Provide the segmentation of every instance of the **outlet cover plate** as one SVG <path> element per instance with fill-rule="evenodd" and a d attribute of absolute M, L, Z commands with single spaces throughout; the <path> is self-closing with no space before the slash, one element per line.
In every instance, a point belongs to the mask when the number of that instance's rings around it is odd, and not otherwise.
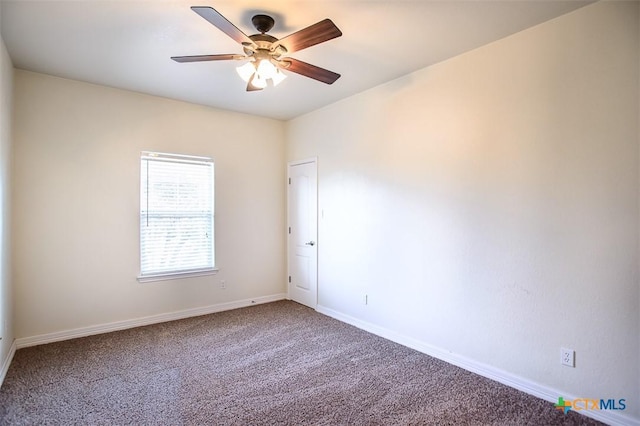
<path fill-rule="evenodd" d="M 561 348 L 561 364 L 567 366 L 571 367 L 575 367 L 575 351 L 571 349 L 563 348 Z"/>

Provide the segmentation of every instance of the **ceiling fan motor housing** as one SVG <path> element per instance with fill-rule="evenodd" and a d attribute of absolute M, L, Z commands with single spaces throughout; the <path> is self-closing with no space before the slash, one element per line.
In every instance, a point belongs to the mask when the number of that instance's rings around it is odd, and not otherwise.
<path fill-rule="evenodd" d="M 279 45 L 274 46 L 274 43 L 278 41 L 278 39 L 272 36 L 265 34 L 255 34 L 248 37 L 254 42 L 251 44 L 247 43 L 243 43 L 243 49 L 246 55 L 251 56 L 260 51 L 267 53 L 271 56 L 277 58 L 286 52 L 286 47 Z"/>
<path fill-rule="evenodd" d="M 259 32 L 263 34 L 267 32 L 273 28 L 274 24 L 274 19 L 267 15 L 259 14 L 252 17 L 252 22 L 254 26 Z"/>

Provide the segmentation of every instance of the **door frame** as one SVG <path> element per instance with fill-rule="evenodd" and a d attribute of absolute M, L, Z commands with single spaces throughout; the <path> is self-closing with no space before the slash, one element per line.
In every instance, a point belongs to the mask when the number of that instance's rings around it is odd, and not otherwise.
<path fill-rule="evenodd" d="M 319 223 L 318 182 L 318 156 L 297 160 L 287 162 L 287 177 L 285 182 L 287 198 L 286 209 L 286 227 L 285 231 L 286 241 L 286 261 L 287 267 L 286 272 L 287 278 L 285 279 L 287 288 L 287 299 L 291 301 L 291 284 L 288 279 L 291 275 L 291 267 L 290 260 L 291 248 L 289 235 L 290 219 L 290 191 L 291 167 L 298 165 L 310 163 L 315 163 L 316 199 L 316 233 L 315 237 L 316 245 L 315 259 L 316 269 L 315 273 L 316 277 L 316 301 L 314 309 L 316 309 L 318 304 L 318 290 L 319 286 L 318 279 L 318 227 Z"/>

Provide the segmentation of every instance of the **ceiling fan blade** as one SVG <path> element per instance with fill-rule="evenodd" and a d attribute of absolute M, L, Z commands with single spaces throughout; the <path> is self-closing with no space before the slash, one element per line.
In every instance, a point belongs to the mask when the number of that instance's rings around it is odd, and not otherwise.
<path fill-rule="evenodd" d="M 279 40 L 276 44 L 284 46 L 288 52 L 295 52 L 332 39 L 341 36 L 342 32 L 337 27 L 330 19 L 326 19 L 287 36 Z"/>
<path fill-rule="evenodd" d="M 284 69 L 328 84 L 333 84 L 340 76 L 340 74 L 315 66 L 293 58 L 286 58 L 281 61 L 280 67 Z"/>
<path fill-rule="evenodd" d="M 213 25 L 219 29 L 240 44 L 245 43 L 253 44 L 253 41 L 244 33 L 213 8 L 206 6 L 192 6 L 191 9 Z"/>
<path fill-rule="evenodd" d="M 241 59 L 245 56 L 236 54 L 218 54 L 214 55 L 205 55 L 183 56 L 179 56 L 171 57 L 171 59 L 177 62 L 181 63 L 196 62 L 206 61 L 229 60 Z"/>

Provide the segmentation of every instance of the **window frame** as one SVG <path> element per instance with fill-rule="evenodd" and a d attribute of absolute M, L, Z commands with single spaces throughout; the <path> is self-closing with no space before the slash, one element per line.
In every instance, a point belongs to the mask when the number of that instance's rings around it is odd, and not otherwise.
<path fill-rule="evenodd" d="M 142 151 L 140 156 L 139 197 L 138 221 L 139 229 L 138 235 L 139 249 L 139 273 L 136 279 L 140 282 L 146 282 L 170 280 L 211 275 L 216 274 L 219 270 L 216 265 L 215 250 L 215 165 L 213 159 L 209 157 L 196 156 L 148 151 Z M 210 164 L 211 170 L 211 186 L 212 190 L 211 201 L 212 241 L 211 244 L 212 266 L 204 268 L 178 270 L 158 272 L 142 273 L 142 261 L 143 257 L 142 250 L 142 226 L 143 208 L 142 204 L 143 188 L 143 169 L 142 162 L 157 159 L 156 161 L 163 161 L 179 163 L 195 163 L 200 164 L 205 163 Z"/>

